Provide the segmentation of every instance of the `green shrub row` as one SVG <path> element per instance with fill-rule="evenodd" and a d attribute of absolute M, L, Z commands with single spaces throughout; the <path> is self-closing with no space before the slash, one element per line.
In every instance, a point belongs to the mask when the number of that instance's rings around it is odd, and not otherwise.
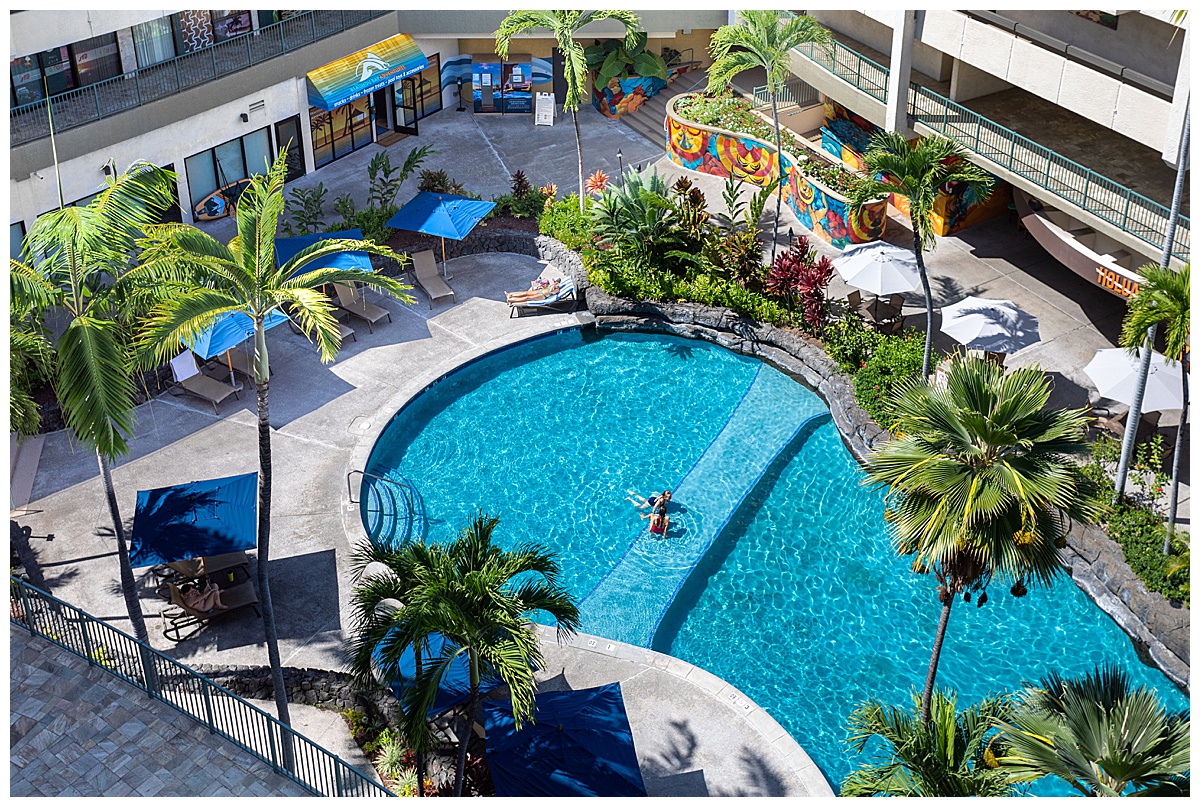
<path fill-rule="evenodd" d="M 544 206 L 539 218 L 539 233 L 557 239 L 573 251 L 582 252 L 592 245 L 591 223 L 587 215 L 580 212 L 578 194 L 572 193 L 564 198 L 555 200 L 548 205 Z M 590 205 L 590 198 L 585 204 Z"/>

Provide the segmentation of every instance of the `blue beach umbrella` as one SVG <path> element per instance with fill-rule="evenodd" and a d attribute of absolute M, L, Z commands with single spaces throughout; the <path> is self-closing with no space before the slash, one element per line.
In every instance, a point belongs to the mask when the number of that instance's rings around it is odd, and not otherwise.
<path fill-rule="evenodd" d="M 239 345 L 254 335 L 254 324 L 249 315 L 241 312 L 228 312 L 217 317 L 211 326 L 194 340 L 186 343 L 187 347 L 205 359 L 210 359 Z M 264 329 L 268 330 L 289 319 L 281 310 L 274 309 L 264 317 Z"/>
<path fill-rule="evenodd" d="M 426 716 L 433 718 L 456 706 L 468 702 L 470 694 L 469 658 L 465 652 L 456 657 L 449 665 L 440 682 L 437 695 Z M 427 670 L 438 664 L 441 659 L 453 653 L 459 647 L 440 634 L 435 633 L 430 635 L 422 650 L 422 664 Z M 391 682 L 391 688 L 397 700 L 403 700 L 406 689 L 414 684 L 416 676 L 416 660 L 412 648 L 408 647 L 402 653 L 399 665 L 400 678 Z M 481 671 L 480 694 L 484 693 L 499 685 L 500 679 L 486 664 Z M 382 645 L 378 645 L 374 653 L 375 664 L 379 666 L 382 659 Z"/>
<path fill-rule="evenodd" d="M 257 524 L 257 472 L 194 482 L 138 492 L 130 545 L 131 565 L 136 568 L 256 548 Z"/>
<path fill-rule="evenodd" d="M 334 239 L 363 240 L 363 233 L 358 227 L 348 230 L 309 234 L 284 238 L 277 238 L 275 242 L 276 259 L 280 267 L 301 251 L 323 240 Z M 357 251 L 347 251 L 333 254 L 306 264 L 297 274 L 305 273 L 322 268 L 373 270 L 368 253 Z"/>
<path fill-rule="evenodd" d="M 449 194 L 434 193 L 426 191 L 419 193 L 385 223 L 395 229 L 419 232 L 440 237 L 442 241 L 443 265 L 443 275 L 446 260 L 444 239 L 461 240 L 467 236 L 484 216 L 495 207 L 495 203 Z"/>
<path fill-rule="evenodd" d="M 484 702 L 487 760 L 498 797 L 646 796 L 645 790 L 622 697 L 619 682 L 589 689 L 538 693 L 535 698 L 535 723 L 526 723 L 517 731 L 510 701 Z"/>

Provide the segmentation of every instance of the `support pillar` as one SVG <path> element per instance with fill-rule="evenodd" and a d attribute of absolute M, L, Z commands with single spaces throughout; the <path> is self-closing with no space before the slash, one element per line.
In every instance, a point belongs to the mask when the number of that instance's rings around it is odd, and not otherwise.
<path fill-rule="evenodd" d="M 917 11 L 897 11 L 895 15 L 895 21 L 892 27 L 892 36 L 885 117 L 885 128 L 889 131 L 899 132 L 909 137 L 913 136 L 908 115 L 909 86 L 911 79 L 912 52 L 915 35 Z"/>

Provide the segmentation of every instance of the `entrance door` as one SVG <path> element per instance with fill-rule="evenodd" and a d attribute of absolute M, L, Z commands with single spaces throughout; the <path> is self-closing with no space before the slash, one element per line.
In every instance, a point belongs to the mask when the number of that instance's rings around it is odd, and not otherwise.
<path fill-rule="evenodd" d="M 299 115 L 275 123 L 277 147 L 287 147 L 287 173 L 285 181 L 290 182 L 306 174 L 305 165 L 304 147 L 301 135 Z"/>
<path fill-rule="evenodd" d="M 565 77 L 565 61 L 562 53 L 558 48 L 554 48 L 552 52 L 552 86 L 556 105 L 562 105 L 565 101 L 567 89 L 567 83 Z"/>
<path fill-rule="evenodd" d="M 377 138 L 385 135 L 391 131 L 392 105 L 387 97 L 391 94 L 388 89 L 384 88 L 374 93 L 373 103 L 374 111 L 374 121 L 375 133 Z"/>
<path fill-rule="evenodd" d="M 418 135 L 418 120 L 421 116 L 421 97 L 417 87 L 417 80 L 414 76 L 402 80 L 396 90 L 395 131 L 406 134 Z"/>

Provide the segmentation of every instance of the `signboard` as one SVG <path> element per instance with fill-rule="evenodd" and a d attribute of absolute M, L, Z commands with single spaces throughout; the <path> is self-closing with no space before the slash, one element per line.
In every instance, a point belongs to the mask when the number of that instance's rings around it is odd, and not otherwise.
<path fill-rule="evenodd" d="M 331 110 L 420 72 L 429 66 L 427 59 L 410 35 L 399 34 L 308 73 L 308 96 L 310 105 L 327 110 Z"/>
<path fill-rule="evenodd" d="M 553 126 L 555 108 L 555 101 L 553 93 L 538 92 L 536 96 L 536 104 L 535 125 L 544 125 Z"/>

